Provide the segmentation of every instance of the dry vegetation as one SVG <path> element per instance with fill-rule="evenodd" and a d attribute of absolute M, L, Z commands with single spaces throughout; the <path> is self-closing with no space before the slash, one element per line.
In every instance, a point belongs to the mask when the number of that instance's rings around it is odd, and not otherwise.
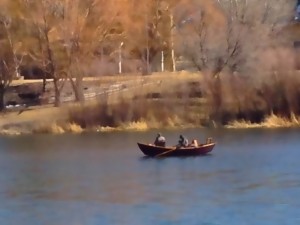
<path fill-rule="evenodd" d="M 69 115 L 70 121 L 80 125 L 81 127 L 90 128 L 95 126 L 100 130 L 111 130 L 111 127 L 118 129 L 138 129 L 140 130 L 152 128 L 171 127 L 194 126 L 220 126 L 240 128 L 243 127 L 266 127 L 270 128 L 285 127 L 299 127 L 299 110 L 300 82 L 298 74 L 294 72 L 289 79 L 279 80 L 273 79 L 272 83 L 265 80 L 256 80 L 256 83 L 248 77 L 240 77 L 229 75 L 222 75 L 221 93 L 223 100 L 218 110 L 218 115 L 215 114 L 215 106 L 210 98 L 210 94 L 203 85 L 203 97 L 190 98 L 191 89 L 188 85 L 176 80 L 164 85 L 166 81 L 162 81 L 160 86 L 139 89 L 132 93 L 123 94 L 122 97 L 116 96 L 110 99 L 103 99 L 103 101 L 89 106 L 70 109 Z M 272 80 L 268 76 L 276 76 L 274 75 L 267 75 L 268 81 Z M 154 94 L 160 94 L 157 96 L 151 96 Z M 291 95 L 291 90 L 295 91 Z M 203 80 L 202 84 L 206 84 Z"/>
<path fill-rule="evenodd" d="M 190 74 L 186 73 L 172 74 L 165 73 L 153 76 L 155 82 L 150 85 L 137 87 L 120 93 L 104 97 L 100 99 L 82 104 L 69 104 L 59 108 L 48 107 L 3 114 L 0 119 L 3 134 L 42 133 L 52 133 L 59 134 L 68 132 L 79 133 L 89 130 L 104 132 L 119 130 L 145 130 L 153 128 L 171 128 L 209 126 L 224 126 L 230 128 L 239 128 L 266 127 L 270 128 L 285 127 L 300 127 L 299 119 L 296 113 L 285 114 L 287 105 L 297 113 L 297 99 L 282 100 L 282 105 L 278 103 L 279 95 L 285 95 L 289 85 L 299 86 L 298 76 L 279 82 L 285 92 L 279 93 L 271 90 L 277 90 L 272 85 L 279 85 L 275 81 L 266 83 L 262 80 L 251 85 L 245 85 L 243 78 L 250 84 L 249 78 L 234 77 L 227 75 L 222 75 L 222 95 L 226 101 L 222 102 L 219 113 L 220 121 L 213 119 L 214 106 L 211 102 L 209 93 L 205 87 L 206 81 L 202 80 L 202 75 L 198 73 Z M 202 97 L 192 97 L 197 90 L 201 90 Z M 112 77 L 109 82 L 114 82 Z M 198 89 L 193 89 L 195 84 Z"/>
<path fill-rule="evenodd" d="M 288 119 L 284 117 L 280 117 L 273 114 L 264 119 L 261 123 L 253 123 L 249 121 L 241 120 L 237 121 L 233 121 L 231 122 L 227 125 L 224 127 L 231 128 L 236 128 L 234 129 L 243 128 L 286 128 L 299 127 L 300 125 L 300 118 L 293 115 L 292 118 Z"/>
<path fill-rule="evenodd" d="M 155 82 L 145 86 L 139 86 L 121 93 L 112 95 L 95 102 L 69 108 L 69 115 L 70 122 L 74 122 L 84 128 L 94 128 L 102 130 L 106 130 L 110 127 L 125 129 L 139 129 L 167 127 L 194 126 L 198 126 L 202 124 L 205 114 L 201 113 L 205 107 L 203 103 L 203 98 L 192 98 L 188 95 L 195 92 L 189 85 L 195 82 L 198 86 L 198 81 L 201 80 L 201 74 L 176 73 L 176 75 L 168 73 L 156 75 L 151 78 Z M 198 112 L 195 108 L 199 109 Z"/>
<path fill-rule="evenodd" d="M 73 133 L 82 133 L 83 131 L 83 129 L 78 125 L 74 123 L 68 123 L 64 122 L 60 124 L 57 123 L 41 124 L 33 128 L 32 132 L 35 133 L 50 134 L 54 134 Z"/>
<path fill-rule="evenodd" d="M 0 109 L 4 107 L 4 96 L 10 85 L 22 85 L 22 81 L 12 81 L 21 68 L 28 68 L 33 64 L 41 69 L 43 77 L 42 93 L 46 92 L 46 78 L 49 78 L 51 93 L 55 98 L 55 106 L 60 106 L 65 82 L 70 82 L 69 86 L 78 104 L 56 109 L 39 109 L 20 113 L 2 115 L 0 122 L 2 133 L 7 133 L 12 126 L 17 134 L 21 124 L 32 132 L 52 133 L 79 132 L 89 129 L 104 131 L 118 129 L 132 129 L 143 130 L 152 128 L 189 126 L 264 127 L 286 127 L 299 126 L 300 104 L 300 74 L 296 69 L 297 55 L 293 46 L 292 35 L 285 33 L 293 31 L 290 27 L 286 30 L 286 24 L 293 15 L 294 3 L 283 0 L 230 1 L 226 0 L 184 0 L 180 1 L 168 0 L 147 1 L 139 2 L 134 0 L 120 1 L 116 4 L 102 0 L 77 1 L 15 0 L 17 1 L 2 1 L 3 11 L 0 15 L 1 46 L 6 49 L 0 57 L 0 77 L 2 81 L 0 85 Z M 92 84 L 101 87 L 130 80 L 136 81 L 136 86 L 118 94 L 107 95 L 90 102 L 85 101 L 84 88 Z M 161 70 L 161 54 L 163 50 L 165 69 L 171 71 L 176 69 L 176 58 L 190 66 L 186 69 L 195 69 L 196 73 L 185 72 L 179 73 L 152 73 Z M 91 75 L 116 74 L 123 56 L 123 72 L 132 73 L 118 76 L 106 76 L 94 78 L 84 78 Z M 29 124 L 34 121 L 34 125 Z"/>

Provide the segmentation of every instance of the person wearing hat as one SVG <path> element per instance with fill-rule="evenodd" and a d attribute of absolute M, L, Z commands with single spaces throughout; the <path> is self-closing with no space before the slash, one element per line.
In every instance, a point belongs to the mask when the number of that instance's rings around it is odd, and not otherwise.
<path fill-rule="evenodd" d="M 166 143 L 166 141 L 165 137 L 162 136 L 161 133 L 158 133 L 156 138 L 154 142 L 154 145 L 162 147 L 165 147 Z"/>

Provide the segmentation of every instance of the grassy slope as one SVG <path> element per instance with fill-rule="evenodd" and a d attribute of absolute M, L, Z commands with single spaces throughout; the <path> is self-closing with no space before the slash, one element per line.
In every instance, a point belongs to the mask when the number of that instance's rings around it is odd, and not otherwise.
<path fill-rule="evenodd" d="M 45 107 L 40 107 L 38 108 L 33 108 L 28 110 L 4 113 L 0 115 L 0 129 L 1 129 L 0 133 L 5 134 L 11 135 L 23 133 L 31 133 L 32 129 L 43 124 L 50 124 L 61 119 L 67 118 L 66 108 Z"/>
<path fill-rule="evenodd" d="M 74 105 L 73 103 L 57 108 L 51 106 L 33 107 L 24 110 L 13 112 L 8 112 L 0 114 L 0 133 L 5 134 L 13 134 L 26 133 L 42 124 L 51 124 L 66 120 L 68 117 L 68 109 Z M 201 79 L 201 75 L 198 73 L 190 73 L 184 72 L 172 73 L 166 72 L 164 73 L 156 73 L 150 76 L 137 76 L 133 75 L 113 76 L 104 76 L 97 78 L 86 78 L 85 81 L 89 82 L 91 81 L 99 83 L 99 85 L 104 83 L 113 84 L 113 83 L 131 80 L 142 79 L 151 84 L 143 87 L 139 86 L 137 88 L 121 93 L 122 97 L 126 97 L 131 98 L 139 94 L 143 93 L 160 91 L 157 86 L 157 82 L 162 81 L 164 85 L 163 89 L 173 90 L 172 86 L 188 81 L 197 81 Z M 20 85 L 41 82 L 41 80 L 20 80 L 16 81 L 13 81 L 12 85 Z M 111 95 L 110 101 L 114 103 L 114 99 L 117 99 L 119 95 Z M 85 104 L 93 104 L 93 101 L 91 101 Z"/>
<path fill-rule="evenodd" d="M 70 103 L 58 108 L 50 106 L 34 107 L 22 111 L 8 112 L 0 114 L 0 134 L 13 135 L 23 133 L 30 133 L 33 131 L 47 133 L 78 132 L 82 132 L 82 129 L 74 124 L 57 125 L 62 121 L 66 122 L 69 118 L 70 109 L 79 106 L 75 103 Z M 135 104 L 133 98 L 140 95 L 144 95 L 148 93 L 163 93 L 171 91 L 176 92 L 178 84 L 183 84 L 188 81 L 201 81 L 202 77 L 200 73 L 193 73 L 195 74 L 185 72 L 171 73 L 157 73 L 150 76 L 137 76 L 133 75 L 113 76 L 105 76 L 97 78 L 88 78 L 84 80 L 88 83 L 92 81 L 94 85 L 96 82 L 97 85 L 110 84 L 125 81 L 141 79 L 150 85 L 145 86 L 137 85 L 137 87 L 124 92 L 114 94 L 108 97 L 108 103 L 113 104 L 119 101 L 120 97 L 128 99 Z M 269 116 L 260 124 L 252 124 L 247 121 L 234 121 L 226 127 L 231 128 L 243 128 L 262 127 L 266 128 L 291 127 L 300 126 L 300 118 L 294 116 L 290 119 L 279 118 L 274 115 Z M 138 121 L 127 125 L 127 127 L 120 127 L 120 129 L 149 129 L 149 124 Z M 23 80 L 13 81 L 13 85 L 19 85 L 40 82 L 39 80 L 27 81 Z M 169 106 L 174 105 L 183 104 L 174 99 L 168 99 Z M 85 102 L 85 106 L 93 106 L 100 103 L 96 100 Z M 199 102 L 204 99 L 195 99 L 197 104 L 204 104 Z M 192 113 L 197 113 L 199 116 L 199 110 Z M 151 124 L 151 127 L 156 126 L 155 124 Z M 107 130 L 104 126 L 103 130 Z"/>

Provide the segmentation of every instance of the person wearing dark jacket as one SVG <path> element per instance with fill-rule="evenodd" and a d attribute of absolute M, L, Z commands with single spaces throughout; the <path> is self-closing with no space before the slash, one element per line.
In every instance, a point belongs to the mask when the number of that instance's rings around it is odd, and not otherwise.
<path fill-rule="evenodd" d="M 178 145 L 178 147 L 188 147 L 188 139 L 186 138 L 182 135 L 180 135 Z"/>
<path fill-rule="evenodd" d="M 158 133 L 156 138 L 154 142 L 154 145 L 162 147 L 165 147 L 166 143 L 166 141 L 165 137 L 162 136 L 161 133 Z"/>

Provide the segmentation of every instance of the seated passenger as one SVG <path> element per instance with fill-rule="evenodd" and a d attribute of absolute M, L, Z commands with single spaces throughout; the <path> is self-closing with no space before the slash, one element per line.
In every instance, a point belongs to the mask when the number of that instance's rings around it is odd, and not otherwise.
<path fill-rule="evenodd" d="M 195 139 L 193 139 L 190 145 L 192 147 L 198 147 L 198 141 Z"/>
<path fill-rule="evenodd" d="M 178 145 L 178 147 L 188 147 L 188 139 L 186 138 L 182 135 L 180 135 Z"/>
<path fill-rule="evenodd" d="M 165 147 L 166 143 L 165 137 L 162 136 L 161 133 L 158 133 L 154 143 L 154 145 L 162 147 Z"/>

